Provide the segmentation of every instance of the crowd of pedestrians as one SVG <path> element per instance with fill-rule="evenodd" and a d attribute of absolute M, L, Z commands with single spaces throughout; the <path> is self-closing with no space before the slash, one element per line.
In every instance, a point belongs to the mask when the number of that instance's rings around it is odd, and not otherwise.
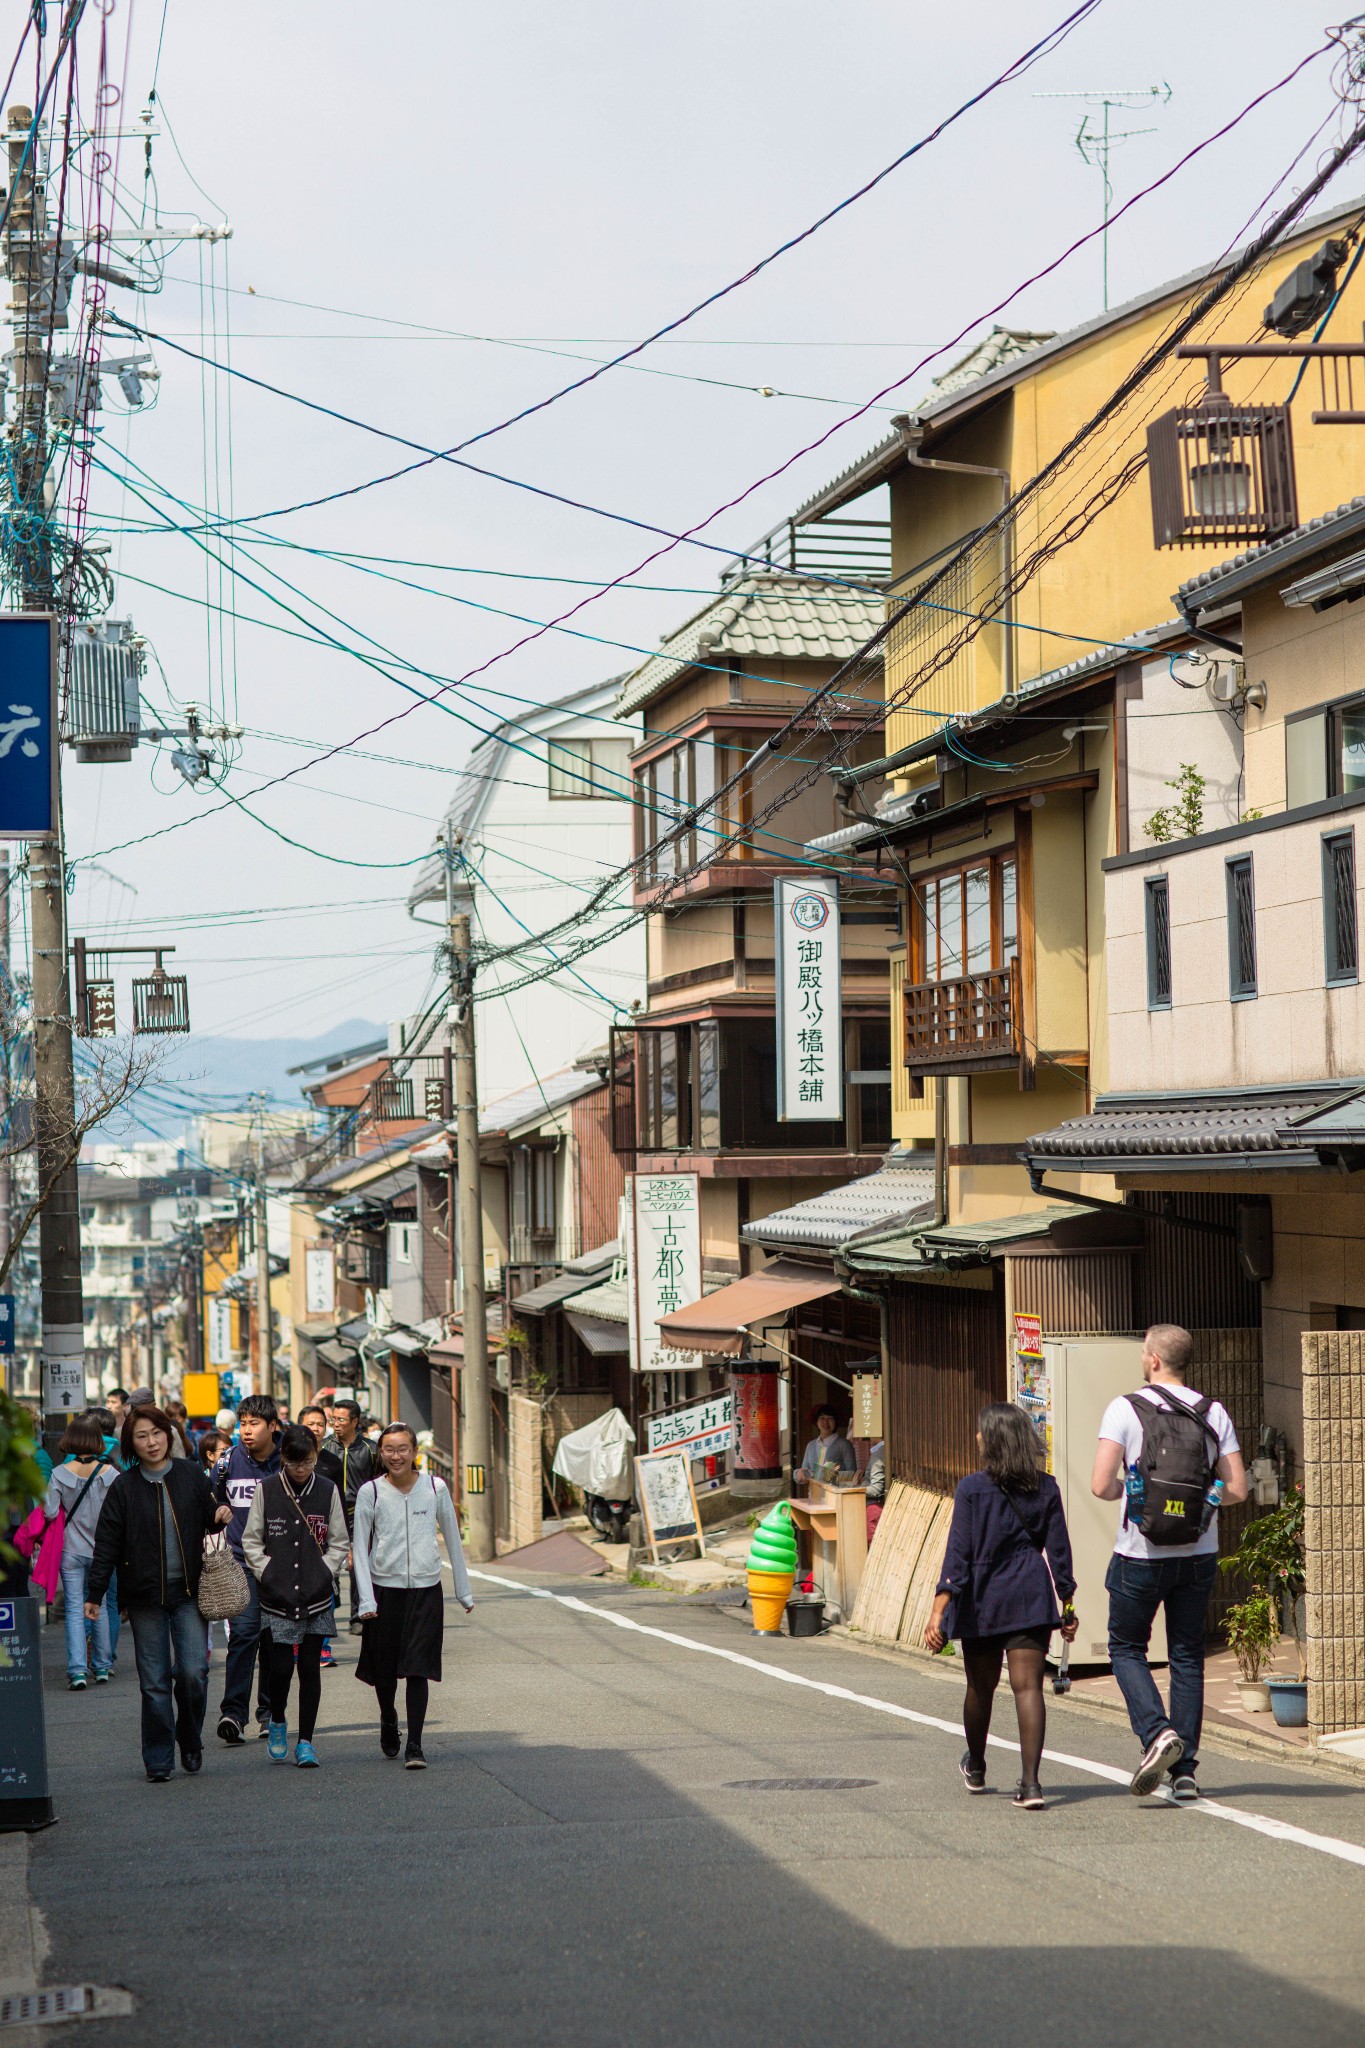
<path fill-rule="evenodd" d="M 444 1603 L 438 1535 L 444 1539 L 458 1601 L 470 1612 L 473 1604 L 453 1502 L 444 1481 L 419 1471 L 417 1435 L 404 1424 L 369 1425 L 354 1400 L 308 1406 L 291 1425 L 268 1396 L 248 1396 L 197 1437 L 181 1403 L 156 1404 L 149 1389 L 136 1387 L 73 1419 L 52 1458 L 39 1463 L 47 1482 L 44 1515 L 59 1527 L 68 1685 L 74 1692 L 108 1684 L 117 1664 L 120 1615 L 131 1634 L 141 1699 L 141 1757 L 150 1782 L 165 1783 L 179 1767 L 192 1776 L 202 1769 L 215 1615 L 228 1614 L 224 1680 L 215 1733 L 226 1748 L 242 1748 L 253 1724 L 272 1763 L 290 1759 L 290 1695 L 294 1695 L 294 1764 L 314 1769 L 322 1671 L 330 1663 L 343 1570 L 350 1580 L 351 1631 L 362 1638 L 357 1676 L 377 1692 L 382 1755 L 395 1759 L 404 1745 L 397 1717 L 397 1685 L 406 1682 L 406 1765 L 425 1768 L 422 1740 L 430 1682 L 440 1680 Z M 231 1599 L 220 1603 L 226 1542 Z"/>

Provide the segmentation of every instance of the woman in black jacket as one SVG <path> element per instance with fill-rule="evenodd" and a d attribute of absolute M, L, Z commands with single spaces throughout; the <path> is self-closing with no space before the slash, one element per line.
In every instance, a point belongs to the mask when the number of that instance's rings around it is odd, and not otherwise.
<path fill-rule="evenodd" d="M 1019 1728 L 1022 1774 L 1013 1802 L 1017 1808 L 1038 1809 L 1046 1805 L 1038 1778 L 1045 1733 L 1044 1664 L 1052 1629 L 1059 1627 L 1065 1640 L 1074 1640 L 1078 1623 L 1071 1602 L 1076 1580 L 1058 1482 L 1042 1470 L 1041 1442 L 1028 1416 L 1015 1405 L 999 1402 L 980 1411 L 977 1439 L 983 1468 L 958 1484 L 942 1572 L 924 1638 L 929 1648 L 941 1651 L 949 1635 L 961 1641 L 967 1684 L 963 1722 L 968 1745 L 959 1766 L 968 1792 L 986 1790 L 985 1756 L 994 1696 L 1006 1660 Z"/>
<path fill-rule="evenodd" d="M 117 1571 L 120 1598 L 132 1629 L 142 1702 L 142 1753 L 148 1779 L 158 1784 L 172 1777 L 177 1742 L 184 1771 L 195 1774 L 202 1765 L 202 1731 L 207 1695 L 207 1640 L 196 1602 L 205 1536 L 230 1517 L 230 1508 L 218 1506 L 206 1474 L 193 1459 L 173 1458 L 174 1428 L 170 1418 L 151 1404 L 134 1407 L 123 1425 L 119 1447 L 129 1466 L 109 1488 L 98 1522 L 87 1583 L 86 1615 L 95 1620 L 112 1576 Z"/>

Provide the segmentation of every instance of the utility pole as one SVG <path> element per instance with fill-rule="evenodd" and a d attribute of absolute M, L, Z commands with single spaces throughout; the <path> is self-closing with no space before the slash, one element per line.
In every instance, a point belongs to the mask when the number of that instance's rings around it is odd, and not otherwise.
<path fill-rule="evenodd" d="M 85 1405 L 85 1372 L 77 1162 L 61 1165 L 75 1123 L 75 1097 L 67 945 L 65 872 L 59 786 L 52 838 L 30 842 L 29 859 L 35 1085 L 35 1134 L 39 1190 L 47 1195 L 39 1219 L 42 1337 L 43 1407 L 49 1432 Z M 45 303 L 48 268 L 46 205 L 30 108 L 16 104 L 8 110 L 6 142 L 11 196 L 3 250 L 11 294 L 13 409 L 8 433 L 12 468 L 12 517 L 23 536 L 24 584 L 21 609 L 42 614 L 56 611 L 50 526 L 45 496 L 47 476 L 46 394 L 49 327 L 67 325 L 64 313 L 53 317 Z M 50 289 L 57 290 L 54 251 Z"/>
<path fill-rule="evenodd" d="M 202 1231 L 197 1223 L 187 1230 L 187 1241 L 182 1257 L 183 1290 L 186 1306 L 185 1313 L 188 1373 L 200 1373 L 203 1369 L 203 1342 L 201 1288 L 202 1258 Z"/>
<path fill-rule="evenodd" d="M 274 1356 L 269 1266 L 267 1193 L 265 1169 L 265 1095 L 256 1098 L 259 1114 L 254 1190 L 254 1227 L 257 1265 L 256 1288 L 257 1355 L 260 1383 L 254 1391 L 274 1396 Z"/>
<path fill-rule="evenodd" d="M 462 1308 L 465 1496 L 468 1514 L 468 1554 L 477 1563 L 495 1559 L 494 1497 L 491 1486 L 492 1440 L 484 1271 L 473 977 L 469 916 L 453 912 L 449 917 L 450 994 L 452 1003 Z"/>
<path fill-rule="evenodd" d="M 0 845 L 0 1130 L 3 1134 L 3 1150 L 0 1154 L 0 1263 L 8 1254 L 10 1245 L 13 1188 L 9 1149 L 14 1141 L 11 1123 L 10 1055 L 10 1028 L 13 1016 L 10 939 L 10 887 L 9 848 Z M 14 1389 L 16 1365 L 12 1361 L 7 1382 L 10 1392 Z"/>

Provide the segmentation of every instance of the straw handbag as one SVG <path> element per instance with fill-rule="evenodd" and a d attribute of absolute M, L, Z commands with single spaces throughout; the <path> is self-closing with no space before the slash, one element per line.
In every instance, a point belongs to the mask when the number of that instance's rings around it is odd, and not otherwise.
<path fill-rule="evenodd" d="M 213 1533 L 205 1537 L 197 1603 L 200 1613 L 207 1622 L 227 1621 L 241 1614 L 248 1604 L 250 1595 L 245 1571 L 228 1547 L 224 1535 Z"/>

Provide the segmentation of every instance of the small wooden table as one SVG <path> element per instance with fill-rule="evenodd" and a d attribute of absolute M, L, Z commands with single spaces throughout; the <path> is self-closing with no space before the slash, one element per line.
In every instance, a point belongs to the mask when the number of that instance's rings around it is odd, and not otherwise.
<path fill-rule="evenodd" d="M 812 1547 L 812 1576 L 816 1592 L 831 1606 L 837 1607 L 841 1621 L 851 1617 L 867 1555 L 866 1510 L 866 1487 L 858 1486 L 833 1487 L 814 1481 L 807 1495 L 790 1498 L 791 1519 L 795 1528 L 810 1532 Z"/>

